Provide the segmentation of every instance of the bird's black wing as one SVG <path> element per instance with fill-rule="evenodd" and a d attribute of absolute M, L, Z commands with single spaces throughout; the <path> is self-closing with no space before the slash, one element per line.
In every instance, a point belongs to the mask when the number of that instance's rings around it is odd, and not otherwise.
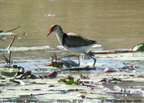
<path fill-rule="evenodd" d="M 67 45 L 69 47 L 73 47 L 86 46 L 91 45 L 96 43 L 96 41 L 87 39 L 79 35 L 73 34 L 67 34 L 69 35 L 65 34 L 64 33 L 62 45 Z"/>

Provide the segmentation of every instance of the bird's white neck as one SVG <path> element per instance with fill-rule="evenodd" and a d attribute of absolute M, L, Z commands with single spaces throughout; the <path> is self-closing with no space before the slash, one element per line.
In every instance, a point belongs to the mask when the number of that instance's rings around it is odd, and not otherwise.
<path fill-rule="evenodd" d="M 63 36 L 64 35 L 63 31 L 59 30 L 60 31 L 55 31 L 55 33 L 59 42 L 61 43 L 59 44 L 62 44 Z"/>

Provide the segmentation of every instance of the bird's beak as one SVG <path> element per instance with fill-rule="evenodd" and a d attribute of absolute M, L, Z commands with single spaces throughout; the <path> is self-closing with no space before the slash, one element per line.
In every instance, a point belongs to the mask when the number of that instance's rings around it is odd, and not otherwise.
<path fill-rule="evenodd" d="M 48 32 L 47 36 L 49 36 L 51 32 Z"/>
<path fill-rule="evenodd" d="M 53 32 L 52 28 L 50 28 L 48 33 L 47 36 L 48 36 Z"/>

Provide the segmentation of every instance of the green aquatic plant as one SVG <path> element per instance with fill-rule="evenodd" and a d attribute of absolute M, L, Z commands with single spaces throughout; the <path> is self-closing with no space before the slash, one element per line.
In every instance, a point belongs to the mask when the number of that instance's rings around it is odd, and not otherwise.
<path fill-rule="evenodd" d="M 73 76 L 69 75 L 67 78 L 63 78 L 58 80 L 58 82 L 64 82 L 64 83 L 69 85 L 76 84 L 78 85 L 80 83 L 77 81 L 75 81 Z"/>

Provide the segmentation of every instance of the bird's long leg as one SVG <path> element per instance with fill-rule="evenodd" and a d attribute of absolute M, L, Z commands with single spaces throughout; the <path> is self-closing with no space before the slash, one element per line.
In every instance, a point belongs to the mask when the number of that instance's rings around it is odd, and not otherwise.
<path fill-rule="evenodd" d="M 94 60 L 93 66 L 95 67 L 96 61 L 97 61 L 93 54 L 90 53 L 86 54 L 86 55 Z"/>
<path fill-rule="evenodd" d="M 78 55 L 78 64 L 80 67 L 80 55 Z"/>

